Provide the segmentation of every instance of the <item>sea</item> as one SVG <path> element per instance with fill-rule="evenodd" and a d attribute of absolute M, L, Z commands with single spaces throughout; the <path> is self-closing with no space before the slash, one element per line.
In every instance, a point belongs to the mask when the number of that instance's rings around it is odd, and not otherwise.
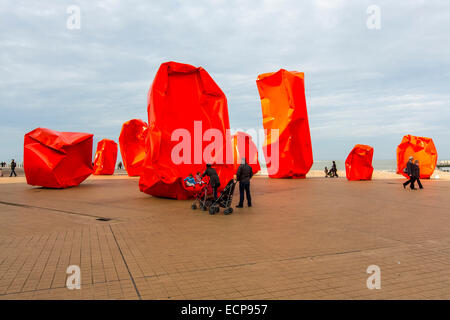
<path fill-rule="evenodd" d="M 396 160 L 373 160 L 372 164 L 375 170 L 394 172 L 396 171 Z M 331 168 L 333 160 L 314 160 L 313 166 L 312 166 L 311 170 L 319 170 L 323 171 L 326 166 L 329 170 Z M 345 170 L 345 160 L 335 160 L 338 170 Z M 266 172 L 267 168 L 265 163 L 260 163 L 261 167 L 261 171 Z"/>
<path fill-rule="evenodd" d="M 389 172 L 396 172 L 396 164 L 397 166 L 396 160 L 373 160 L 372 165 L 374 168 L 374 170 Z M 313 166 L 312 166 L 311 170 L 319 170 L 323 171 L 326 166 L 329 170 L 331 168 L 333 160 L 314 160 Z M 345 170 L 345 160 L 335 160 L 338 170 Z M 261 174 L 267 174 L 267 169 L 265 163 L 261 163 Z M 445 168 L 441 171 L 448 171 L 448 167 L 446 170 Z"/>
<path fill-rule="evenodd" d="M 396 164 L 397 166 L 396 160 L 373 160 L 372 163 L 373 168 L 374 166 L 374 170 L 384 171 L 391 172 L 395 172 L 396 170 Z M 312 166 L 311 170 L 324 170 L 325 167 L 331 168 L 332 164 L 332 160 L 314 160 L 313 166 Z M 345 170 L 345 160 L 336 160 L 335 159 L 338 170 Z"/>

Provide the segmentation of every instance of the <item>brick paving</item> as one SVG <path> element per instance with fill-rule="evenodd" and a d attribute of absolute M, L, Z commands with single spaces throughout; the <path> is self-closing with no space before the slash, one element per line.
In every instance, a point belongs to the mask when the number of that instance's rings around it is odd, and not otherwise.
<path fill-rule="evenodd" d="M 254 207 L 237 210 L 230 216 L 219 215 L 211 216 L 205 212 L 190 210 L 190 202 L 153 198 L 138 191 L 138 179 L 125 177 L 102 178 L 94 177 L 74 189 L 55 190 L 31 187 L 20 181 L 0 184 L 0 299 L 450 299 L 450 181 L 424 181 L 425 189 L 420 191 L 403 190 L 399 180 L 379 180 L 368 182 L 349 182 L 344 179 L 273 180 L 257 176 L 252 183 Z M 70 290 L 65 288 L 68 265 L 78 265 L 81 270 L 81 290 Z M 381 290 L 369 290 L 366 286 L 368 265 L 378 265 L 381 269 Z M 107 217 L 110 221 L 98 221 Z"/>

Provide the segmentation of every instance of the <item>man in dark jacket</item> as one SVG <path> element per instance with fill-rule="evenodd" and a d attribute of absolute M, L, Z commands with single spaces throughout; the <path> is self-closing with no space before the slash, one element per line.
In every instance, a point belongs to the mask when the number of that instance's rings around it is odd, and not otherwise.
<path fill-rule="evenodd" d="M 405 189 L 407 185 L 410 184 L 411 184 L 411 189 L 414 189 L 414 185 L 413 170 L 414 163 L 413 162 L 413 157 L 411 156 L 410 155 L 409 160 L 405 169 L 405 173 L 409 176 L 409 180 L 402 184 Z"/>
<path fill-rule="evenodd" d="M 415 190 L 414 183 L 417 182 L 420 189 L 423 189 L 423 187 L 420 180 L 420 172 L 419 161 L 417 160 L 415 160 L 413 165 L 412 166 L 412 176 L 411 189 Z"/>
<path fill-rule="evenodd" d="M 15 161 L 13 158 L 10 165 L 11 169 L 10 177 L 12 177 L 13 173 L 17 178 L 17 175 L 15 171 L 16 165 Z"/>
<path fill-rule="evenodd" d="M 250 180 L 253 176 L 253 172 L 251 166 L 247 164 L 246 160 L 244 159 L 243 158 L 241 164 L 237 170 L 236 179 L 239 182 L 240 200 L 238 205 L 235 207 L 240 208 L 244 207 L 243 206 L 244 198 L 244 190 L 246 195 L 248 203 L 248 207 L 252 206 L 251 200 L 250 187 Z"/>
<path fill-rule="evenodd" d="M 212 168 L 211 164 L 207 164 L 207 167 L 205 171 L 202 176 L 202 178 L 206 176 L 207 176 L 210 178 L 210 182 L 213 189 L 214 196 L 214 200 L 217 200 L 217 190 L 220 186 L 220 179 L 215 169 L 213 168 Z"/>

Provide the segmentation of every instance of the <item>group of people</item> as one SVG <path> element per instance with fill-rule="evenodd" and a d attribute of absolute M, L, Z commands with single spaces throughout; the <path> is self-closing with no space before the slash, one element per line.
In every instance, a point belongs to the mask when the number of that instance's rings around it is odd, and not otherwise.
<path fill-rule="evenodd" d="M 239 167 L 234 177 L 235 182 L 239 181 L 239 185 L 240 199 L 238 205 L 235 206 L 238 208 L 243 208 L 244 200 L 245 195 L 247 199 L 248 207 L 252 207 L 252 202 L 250 190 L 250 181 L 253 176 L 253 171 L 251 166 L 247 162 L 245 158 L 243 158 Z M 198 171 L 195 177 L 191 174 L 183 180 L 187 187 L 193 187 L 204 184 L 203 177 L 208 176 L 209 178 L 209 183 L 211 184 L 214 200 L 217 200 L 218 197 L 217 192 L 221 184 L 220 179 L 218 175 L 216 170 L 210 164 L 206 164 L 206 169 L 203 174 Z"/>
<path fill-rule="evenodd" d="M 324 172 L 325 172 L 325 176 L 326 178 L 328 177 L 332 178 L 336 177 L 337 178 L 338 176 L 337 171 L 337 167 L 335 161 L 332 161 L 332 167 L 329 171 L 327 167 L 325 167 Z"/>
<path fill-rule="evenodd" d="M 10 169 L 11 169 L 10 173 L 10 177 L 14 176 L 17 177 L 17 173 L 15 171 L 16 166 L 17 168 L 17 164 L 13 158 L 10 164 Z M 6 162 L 0 162 L 0 168 L 4 168 L 8 165 L 7 164 Z M 0 175 L 3 176 L 3 175 L 2 171 Z"/>
<path fill-rule="evenodd" d="M 195 185 L 201 185 L 205 183 L 203 180 L 203 178 L 200 172 L 197 172 L 197 173 L 194 178 L 194 176 L 193 174 L 189 174 L 189 176 L 184 179 L 185 183 L 187 187 L 195 187 Z"/>
<path fill-rule="evenodd" d="M 420 189 L 423 189 L 423 187 L 420 180 L 420 173 L 419 160 L 415 160 L 415 162 L 413 156 L 410 156 L 406 167 L 404 170 L 404 174 L 405 173 L 409 176 L 409 180 L 402 184 L 405 189 L 407 185 L 410 185 L 411 190 L 416 190 L 415 185 L 416 181 Z"/>

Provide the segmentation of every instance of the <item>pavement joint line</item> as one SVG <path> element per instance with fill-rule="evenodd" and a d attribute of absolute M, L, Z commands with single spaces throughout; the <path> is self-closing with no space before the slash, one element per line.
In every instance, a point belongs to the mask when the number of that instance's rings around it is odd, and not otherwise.
<path fill-rule="evenodd" d="M 65 286 L 60 286 L 56 287 L 52 287 L 48 288 L 38 289 L 29 290 L 12 292 L 0 294 L 0 298 L 2 296 L 4 296 L 19 294 L 35 292 L 38 292 L 52 290 L 63 289 L 68 288 Z M 125 280 L 118 280 L 114 280 L 88 283 L 89 284 L 81 284 L 83 288 L 83 286 L 93 286 L 103 284 L 115 283 L 120 282 Z"/>
<path fill-rule="evenodd" d="M 12 206 L 34 209 L 41 209 L 50 211 L 55 212 L 68 214 L 73 215 L 77 215 L 86 217 L 90 217 L 98 219 L 111 219 L 108 221 L 112 221 L 114 219 L 107 218 L 105 217 L 88 214 L 75 212 L 57 209 L 43 207 L 30 205 L 8 202 L 4 201 L 0 201 L 0 205 L 1 204 Z"/>
<path fill-rule="evenodd" d="M 162 273 L 149 276 L 137 277 L 138 278 L 146 278 L 144 279 L 150 278 L 154 278 L 164 276 L 168 276 L 178 274 L 184 274 L 188 273 L 197 272 L 207 271 L 219 269 L 234 268 L 238 267 L 254 265 L 258 264 L 258 262 L 251 262 L 253 263 L 248 263 L 232 265 L 216 266 L 218 267 L 204 268 L 200 269 L 183 271 L 166 273 Z M 261 263 L 267 263 L 267 261 L 265 261 Z"/>
<path fill-rule="evenodd" d="M 114 232 L 110 224 L 109 227 L 109 228 L 113 236 L 115 242 L 118 248 L 120 254 L 127 270 L 128 272 L 134 287 L 137 295 L 138 295 L 139 300 L 142 300 L 142 297 L 137 287 L 133 276 L 130 270 L 126 260 L 121 249 L 119 244 L 117 240 Z"/>
<path fill-rule="evenodd" d="M 312 256 L 307 256 L 293 257 L 282 259 L 277 260 L 279 261 L 298 260 L 312 258 L 328 256 L 340 255 L 344 254 L 357 253 L 365 251 L 363 250 L 351 250 L 353 251 L 338 252 L 321 254 Z"/>

